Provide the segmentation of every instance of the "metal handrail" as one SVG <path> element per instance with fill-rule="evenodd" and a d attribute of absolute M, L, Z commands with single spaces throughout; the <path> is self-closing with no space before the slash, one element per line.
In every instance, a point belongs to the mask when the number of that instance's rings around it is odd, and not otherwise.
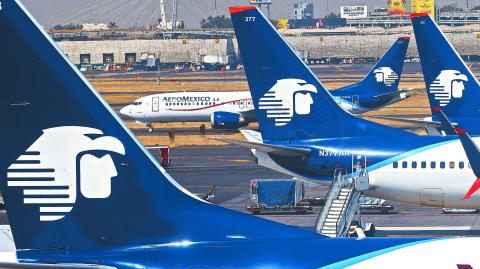
<path fill-rule="evenodd" d="M 317 219 L 316 224 L 316 233 L 320 233 L 323 228 L 326 218 L 328 214 L 329 210 L 325 210 L 326 208 L 330 208 L 333 203 L 333 200 L 337 197 L 339 192 L 341 189 L 344 182 L 343 177 L 344 179 L 347 173 L 346 169 L 340 168 L 342 169 L 335 169 L 334 174 L 334 179 L 330 185 L 329 190 L 326 195 L 327 199 L 324 205 L 321 213 Z M 338 194 L 332 195 L 332 191 L 334 191 Z"/>
<path fill-rule="evenodd" d="M 351 203 L 351 200 L 356 199 L 358 200 L 361 194 L 361 191 L 356 190 L 355 185 L 355 174 L 359 177 L 362 176 L 367 175 L 368 177 L 368 170 L 366 169 L 362 169 L 360 171 L 356 171 L 354 172 L 356 173 L 352 173 L 352 182 L 351 182 L 349 187 L 351 190 L 342 207 L 341 212 L 340 218 L 337 220 L 336 225 L 336 232 L 337 236 L 341 236 L 345 235 L 346 231 L 348 231 L 348 229 L 344 229 L 345 225 L 347 221 L 347 215 L 350 211 L 350 207 L 353 206 Z M 351 218 L 353 218 L 354 212 L 357 210 L 352 210 L 353 214 L 352 214 Z M 348 208 L 344 208 L 347 204 Z M 343 230 L 339 231 L 339 228 Z M 358 206 L 358 204 L 354 205 Z"/>
<path fill-rule="evenodd" d="M 345 198 L 345 203 L 343 204 L 340 212 L 340 216 L 336 223 L 336 235 L 339 235 L 339 227 L 343 227 L 345 225 L 344 221 L 345 222 L 346 213 L 345 206 L 348 205 L 349 205 L 350 200 L 354 191 L 354 185 L 353 180 L 349 187 L 351 190 L 348 195 L 346 199 Z M 343 225 L 340 225 L 341 224 Z"/>

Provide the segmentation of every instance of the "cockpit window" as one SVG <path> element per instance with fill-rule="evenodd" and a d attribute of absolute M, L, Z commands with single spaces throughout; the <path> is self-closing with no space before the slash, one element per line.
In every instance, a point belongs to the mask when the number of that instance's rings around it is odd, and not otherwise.
<path fill-rule="evenodd" d="M 133 105 L 136 106 L 142 105 L 142 102 L 134 102 Z"/>

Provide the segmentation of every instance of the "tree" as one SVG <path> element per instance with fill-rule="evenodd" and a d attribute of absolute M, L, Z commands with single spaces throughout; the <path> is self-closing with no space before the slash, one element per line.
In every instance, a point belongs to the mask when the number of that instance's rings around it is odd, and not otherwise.
<path fill-rule="evenodd" d="M 206 19 L 202 19 L 200 23 L 202 29 L 222 28 L 232 28 L 233 26 L 232 22 L 230 18 L 226 18 L 225 15 L 221 15 L 223 16 L 218 16 L 214 17 L 210 16 Z"/>
<path fill-rule="evenodd" d="M 442 7 L 439 11 L 442 12 L 448 12 L 463 11 L 463 9 L 462 8 L 458 8 L 456 4 L 454 3 L 452 4 L 450 4 Z"/>
<path fill-rule="evenodd" d="M 83 29 L 83 26 L 79 24 L 75 24 L 69 23 L 71 24 L 63 25 L 56 25 L 50 29 L 54 30 L 79 30 Z"/>
<path fill-rule="evenodd" d="M 332 12 L 333 13 L 331 13 L 323 18 L 323 25 L 328 28 L 332 28 L 341 27 L 346 25 L 346 20 L 341 18 L 340 17 L 340 16 Z"/>

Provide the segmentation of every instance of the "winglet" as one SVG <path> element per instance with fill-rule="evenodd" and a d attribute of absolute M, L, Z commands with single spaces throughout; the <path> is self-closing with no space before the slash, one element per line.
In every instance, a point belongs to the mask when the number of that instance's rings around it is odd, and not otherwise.
<path fill-rule="evenodd" d="M 463 199 L 463 200 L 467 200 L 467 199 L 471 198 L 472 195 L 479 189 L 480 189 L 480 178 L 477 178 L 473 185 L 471 187 L 465 195 Z"/>
<path fill-rule="evenodd" d="M 472 139 L 465 130 L 454 126 L 439 107 L 432 107 L 432 110 L 436 111 L 442 122 L 442 124 L 445 130 L 449 130 L 452 129 L 459 137 L 463 147 L 471 166 L 474 173 L 477 178 L 476 180 L 467 192 L 463 198 L 463 200 L 469 199 L 474 193 L 480 189 L 480 150 Z"/>
<path fill-rule="evenodd" d="M 466 131 L 462 129 L 457 127 L 457 128 L 454 129 L 457 135 L 458 133 L 459 135 L 462 134 L 466 134 Z"/>
<path fill-rule="evenodd" d="M 231 15 L 244 11 L 256 9 L 256 7 L 254 6 L 231 6 L 229 9 L 229 11 Z"/>

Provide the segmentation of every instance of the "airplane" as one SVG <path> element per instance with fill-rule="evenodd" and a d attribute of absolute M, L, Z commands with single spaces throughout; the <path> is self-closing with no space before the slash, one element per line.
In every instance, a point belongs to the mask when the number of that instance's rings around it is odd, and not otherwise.
<path fill-rule="evenodd" d="M 0 268 L 74 268 L 78 269 L 149 268 L 383 268 L 387 265 L 409 267 L 457 268 L 461 266 L 480 266 L 480 261 L 475 248 L 480 242 L 477 238 L 422 239 L 418 238 L 330 238 L 308 231 L 231 210 L 205 202 L 186 190 L 170 177 L 90 84 L 18 0 L 2 0 L 0 6 L 0 54 L 9 64 L 8 68 L 1 67 L 0 120 L 7 127 L 2 134 L 2 153 L 0 157 L 0 190 L 4 197 L 7 213 L 17 251 L 0 253 Z M 30 79 L 24 79 L 18 69 L 28 73 Z"/>
<path fill-rule="evenodd" d="M 480 86 L 478 81 L 461 57 L 450 43 L 431 17 L 426 13 L 417 13 L 412 15 L 412 22 L 420 58 L 430 105 L 432 107 L 440 107 L 447 117 L 455 124 L 461 125 L 471 133 L 476 135 L 480 134 L 480 126 L 478 123 L 480 120 Z M 431 114 L 433 115 L 424 119 L 409 119 L 386 116 L 375 116 L 375 118 L 379 118 L 424 125 L 429 135 L 443 135 L 445 134 L 454 135 L 454 133 L 446 133 L 442 126 L 440 120 L 432 109 Z"/>
<path fill-rule="evenodd" d="M 247 141 L 218 138 L 222 141 L 253 149 L 258 164 L 300 179 L 313 181 L 323 184 L 329 185 L 336 170 L 343 169 L 352 173 L 360 167 L 368 172 L 370 188 L 363 193 L 373 197 L 413 204 L 450 208 L 473 209 L 480 208 L 480 195 L 475 195 L 467 200 L 462 199 L 471 185 L 469 179 L 473 174 L 466 157 L 456 136 L 422 136 L 355 117 L 338 106 L 330 94 L 271 24 L 256 8 L 233 13 L 232 19 L 253 100 L 260 131 L 242 130 Z"/>
<path fill-rule="evenodd" d="M 238 129 L 256 121 L 253 105 L 249 91 L 241 92 L 179 92 L 155 94 L 140 98 L 120 110 L 120 114 L 147 126 L 150 132 L 153 131 L 153 122 L 205 122 L 210 121 L 213 129 Z M 339 105 L 346 110 L 354 114 L 359 114 L 378 109 L 405 99 L 411 96 L 410 92 L 398 89 L 400 79 L 402 72 L 405 57 L 410 40 L 410 36 L 402 36 L 397 39 L 391 47 L 366 76 L 363 80 L 357 83 L 334 90 L 332 94 Z"/>
<path fill-rule="evenodd" d="M 134 103 L 126 106 L 119 113 L 147 126 L 150 132 L 153 131 L 153 122 L 205 122 L 210 121 L 213 128 L 218 129 L 236 129 L 246 126 L 251 122 L 256 121 L 251 98 L 249 91 L 240 91 L 236 92 L 177 92 L 156 94 L 140 98 L 134 101 Z"/>

